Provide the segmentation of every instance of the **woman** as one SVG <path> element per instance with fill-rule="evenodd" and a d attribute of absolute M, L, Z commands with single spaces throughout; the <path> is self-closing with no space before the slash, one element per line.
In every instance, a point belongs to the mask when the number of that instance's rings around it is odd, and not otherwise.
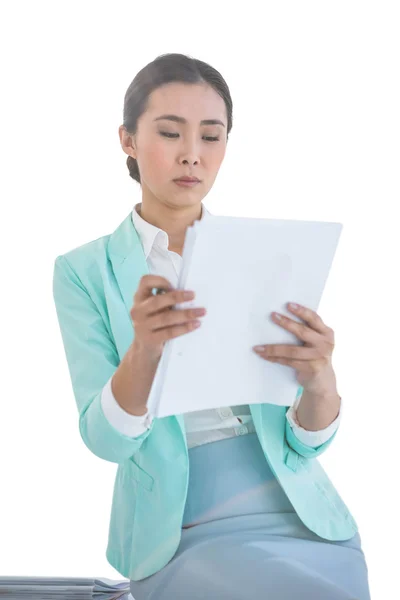
<path fill-rule="evenodd" d="M 130 176 L 142 186 L 142 199 L 114 232 L 56 257 L 54 272 L 54 297 L 79 415 L 80 432 L 87 447 L 99 457 L 118 464 L 114 490 L 107 555 L 110 564 L 131 581 L 131 591 L 135 600 L 273 598 L 369 600 L 367 567 L 355 521 L 316 459 L 333 442 L 341 416 L 341 402 L 332 365 L 333 331 L 308 307 L 287 308 L 302 320 L 274 319 L 305 342 L 302 346 L 272 345 L 257 351 L 260 359 L 274 361 L 295 369 L 300 388 L 293 408 L 268 403 L 220 408 L 216 397 L 215 409 L 154 419 L 147 413 L 146 401 L 166 340 L 189 334 L 207 317 L 203 310 L 171 310 L 190 290 L 176 290 L 186 229 L 199 219 L 213 218 L 201 202 L 213 185 L 225 155 L 232 119 L 232 101 L 224 78 L 208 64 L 180 54 L 162 55 L 139 72 L 127 90 L 124 107 L 124 122 L 119 131 L 121 145 L 126 155 Z M 165 294 L 154 294 L 154 288 L 164 289 Z"/>

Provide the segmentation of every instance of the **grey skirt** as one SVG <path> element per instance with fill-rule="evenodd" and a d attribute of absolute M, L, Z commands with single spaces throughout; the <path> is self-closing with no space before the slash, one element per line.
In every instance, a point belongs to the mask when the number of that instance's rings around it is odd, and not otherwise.
<path fill-rule="evenodd" d="M 267 463 L 256 433 L 253 433 L 195 447 L 189 450 L 190 468 L 189 485 L 180 544 L 173 558 L 162 570 L 140 581 L 131 581 L 131 594 L 135 600 L 340 600 L 370 600 L 367 565 L 358 533 L 349 540 L 338 542 L 325 540 L 314 533 L 303 524 Z"/>

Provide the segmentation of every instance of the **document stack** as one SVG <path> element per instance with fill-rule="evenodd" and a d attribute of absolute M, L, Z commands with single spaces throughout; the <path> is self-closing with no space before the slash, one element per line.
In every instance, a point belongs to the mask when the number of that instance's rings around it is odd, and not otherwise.
<path fill-rule="evenodd" d="M 0 576 L 0 599 L 19 600 L 90 600 L 94 599 L 99 600 L 133 600 L 130 594 L 130 582 L 127 580 L 113 580 L 105 578 L 61 577 L 14 577 Z"/>

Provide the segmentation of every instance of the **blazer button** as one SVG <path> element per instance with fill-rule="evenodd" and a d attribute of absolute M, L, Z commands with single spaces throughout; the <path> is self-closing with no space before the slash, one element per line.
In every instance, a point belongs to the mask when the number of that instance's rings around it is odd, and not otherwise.
<path fill-rule="evenodd" d="M 231 409 L 229 408 L 222 408 L 220 411 L 220 416 L 223 418 L 228 418 L 234 415 Z"/>

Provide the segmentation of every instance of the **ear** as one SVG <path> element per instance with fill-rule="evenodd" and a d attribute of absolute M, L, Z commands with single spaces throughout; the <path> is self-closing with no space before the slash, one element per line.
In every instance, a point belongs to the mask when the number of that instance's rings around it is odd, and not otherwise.
<path fill-rule="evenodd" d="M 135 145 L 134 136 L 128 133 L 124 125 L 119 126 L 119 135 L 121 146 L 124 152 L 128 155 L 135 159 L 137 158 L 136 148 Z"/>

